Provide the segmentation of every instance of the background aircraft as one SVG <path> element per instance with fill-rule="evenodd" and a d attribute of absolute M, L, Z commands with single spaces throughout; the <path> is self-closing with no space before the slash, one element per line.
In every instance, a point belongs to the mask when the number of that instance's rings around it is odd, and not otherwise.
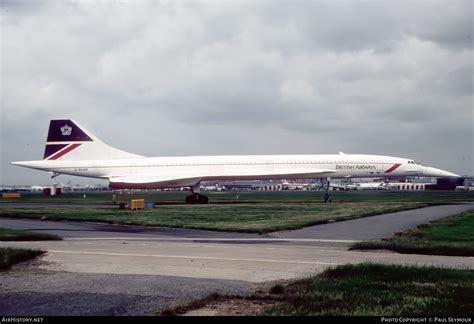
<path fill-rule="evenodd" d="M 285 179 L 282 180 L 282 185 L 284 189 L 289 190 L 299 190 L 304 189 L 310 186 L 310 183 L 296 182 L 289 182 Z"/>
<path fill-rule="evenodd" d="M 361 182 L 363 183 L 358 183 L 356 189 L 359 190 L 379 190 L 386 189 L 386 183 L 384 182 Z"/>

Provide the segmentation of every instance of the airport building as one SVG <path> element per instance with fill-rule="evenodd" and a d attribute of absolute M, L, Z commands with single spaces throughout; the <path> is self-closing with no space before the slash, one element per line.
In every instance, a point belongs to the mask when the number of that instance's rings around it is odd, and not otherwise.
<path fill-rule="evenodd" d="M 215 191 L 214 188 L 218 188 L 217 191 L 279 191 L 283 189 L 283 185 L 282 185 L 281 181 L 273 181 L 253 180 L 248 181 L 227 181 L 215 183 L 211 185 L 204 185 L 202 189 L 211 188 L 207 191 Z"/>
<path fill-rule="evenodd" d="M 435 190 L 474 190 L 474 176 L 465 176 L 460 178 L 425 178 L 419 177 L 403 179 L 395 182 L 391 181 L 387 182 L 382 178 L 366 179 L 333 179 L 330 183 L 330 190 L 389 190 L 412 191 Z M 308 179 L 304 180 L 295 180 L 287 182 L 275 180 L 271 181 L 258 180 L 210 182 L 203 182 L 201 186 L 201 190 L 206 191 L 271 191 L 294 190 L 325 190 L 327 183 L 324 179 Z M 64 193 L 108 192 L 113 191 L 106 185 L 99 184 L 83 185 L 59 184 L 55 185 L 37 186 L 39 185 L 30 186 L 0 186 L 0 193 L 8 193 L 12 192 L 23 193 L 42 193 L 46 195 L 59 195 Z M 189 191 L 189 188 L 172 188 L 168 189 L 160 189 L 134 190 L 135 191 L 157 192 L 160 191 Z M 374 186 L 382 182 L 383 186 Z"/>
<path fill-rule="evenodd" d="M 390 190 L 411 191 L 422 191 L 426 190 L 426 187 L 431 185 L 433 184 L 421 183 L 400 182 L 396 182 L 398 183 L 388 183 L 386 187 L 386 189 Z"/>

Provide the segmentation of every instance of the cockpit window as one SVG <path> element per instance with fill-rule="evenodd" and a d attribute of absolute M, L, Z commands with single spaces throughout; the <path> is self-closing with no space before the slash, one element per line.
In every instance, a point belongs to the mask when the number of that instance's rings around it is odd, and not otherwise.
<path fill-rule="evenodd" d="M 413 160 L 410 160 L 406 163 L 411 164 L 418 165 L 422 166 L 422 164 L 418 162 Z"/>

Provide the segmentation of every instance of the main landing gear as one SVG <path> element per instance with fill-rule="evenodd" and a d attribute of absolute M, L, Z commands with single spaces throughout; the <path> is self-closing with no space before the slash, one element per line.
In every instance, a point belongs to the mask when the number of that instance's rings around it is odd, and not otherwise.
<path fill-rule="evenodd" d="M 207 204 L 209 200 L 208 197 L 199 193 L 200 189 L 199 184 L 198 184 L 195 186 L 191 187 L 192 194 L 187 196 L 185 200 L 186 204 Z"/>
<path fill-rule="evenodd" d="M 325 192 L 324 201 L 325 203 L 332 202 L 332 199 L 330 193 L 329 195 L 330 183 L 330 177 L 328 177 L 326 181 L 327 183 L 326 191 Z"/>
<path fill-rule="evenodd" d="M 194 193 L 192 194 L 187 196 L 185 200 L 187 204 L 207 204 L 208 202 L 208 197 L 204 195 L 202 195 L 198 193 Z"/>

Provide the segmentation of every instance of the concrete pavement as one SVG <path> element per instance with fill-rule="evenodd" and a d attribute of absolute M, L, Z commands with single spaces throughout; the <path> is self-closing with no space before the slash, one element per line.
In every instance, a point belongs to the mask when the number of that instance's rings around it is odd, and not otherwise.
<path fill-rule="evenodd" d="M 112 314 L 143 315 L 169 306 L 184 299 L 200 298 L 213 291 L 244 293 L 250 291 L 253 284 L 271 280 L 300 278 L 320 272 L 328 267 L 346 263 L 375 262 L 394 264 L 434 265 L 453 268 L 474 269 L 474 258 L 399 254 L 388 252 L 368 252 L 348 251 L 347 247 L 358 240 L 380 238 L 434 220 L 474 208 L 472 204 L 437 206 L 310 227 L 296 231 L 275 233 L 264 235 L 133 226 L 118 226 L 105 224 L 8 219 L 0 218 L 0 227 L 24 229 L 64 236 L 64 241 L 10 242 L 0 242 L 0 246 L 9 246 L 42 249 L 49 252 L 37 261 L 35 267 L 19 268 L 21 272 L 9 271 L 0 273 L 1 315 L 96 314 Z M 67 312 L 61 314 L 61 304 Z"/>

